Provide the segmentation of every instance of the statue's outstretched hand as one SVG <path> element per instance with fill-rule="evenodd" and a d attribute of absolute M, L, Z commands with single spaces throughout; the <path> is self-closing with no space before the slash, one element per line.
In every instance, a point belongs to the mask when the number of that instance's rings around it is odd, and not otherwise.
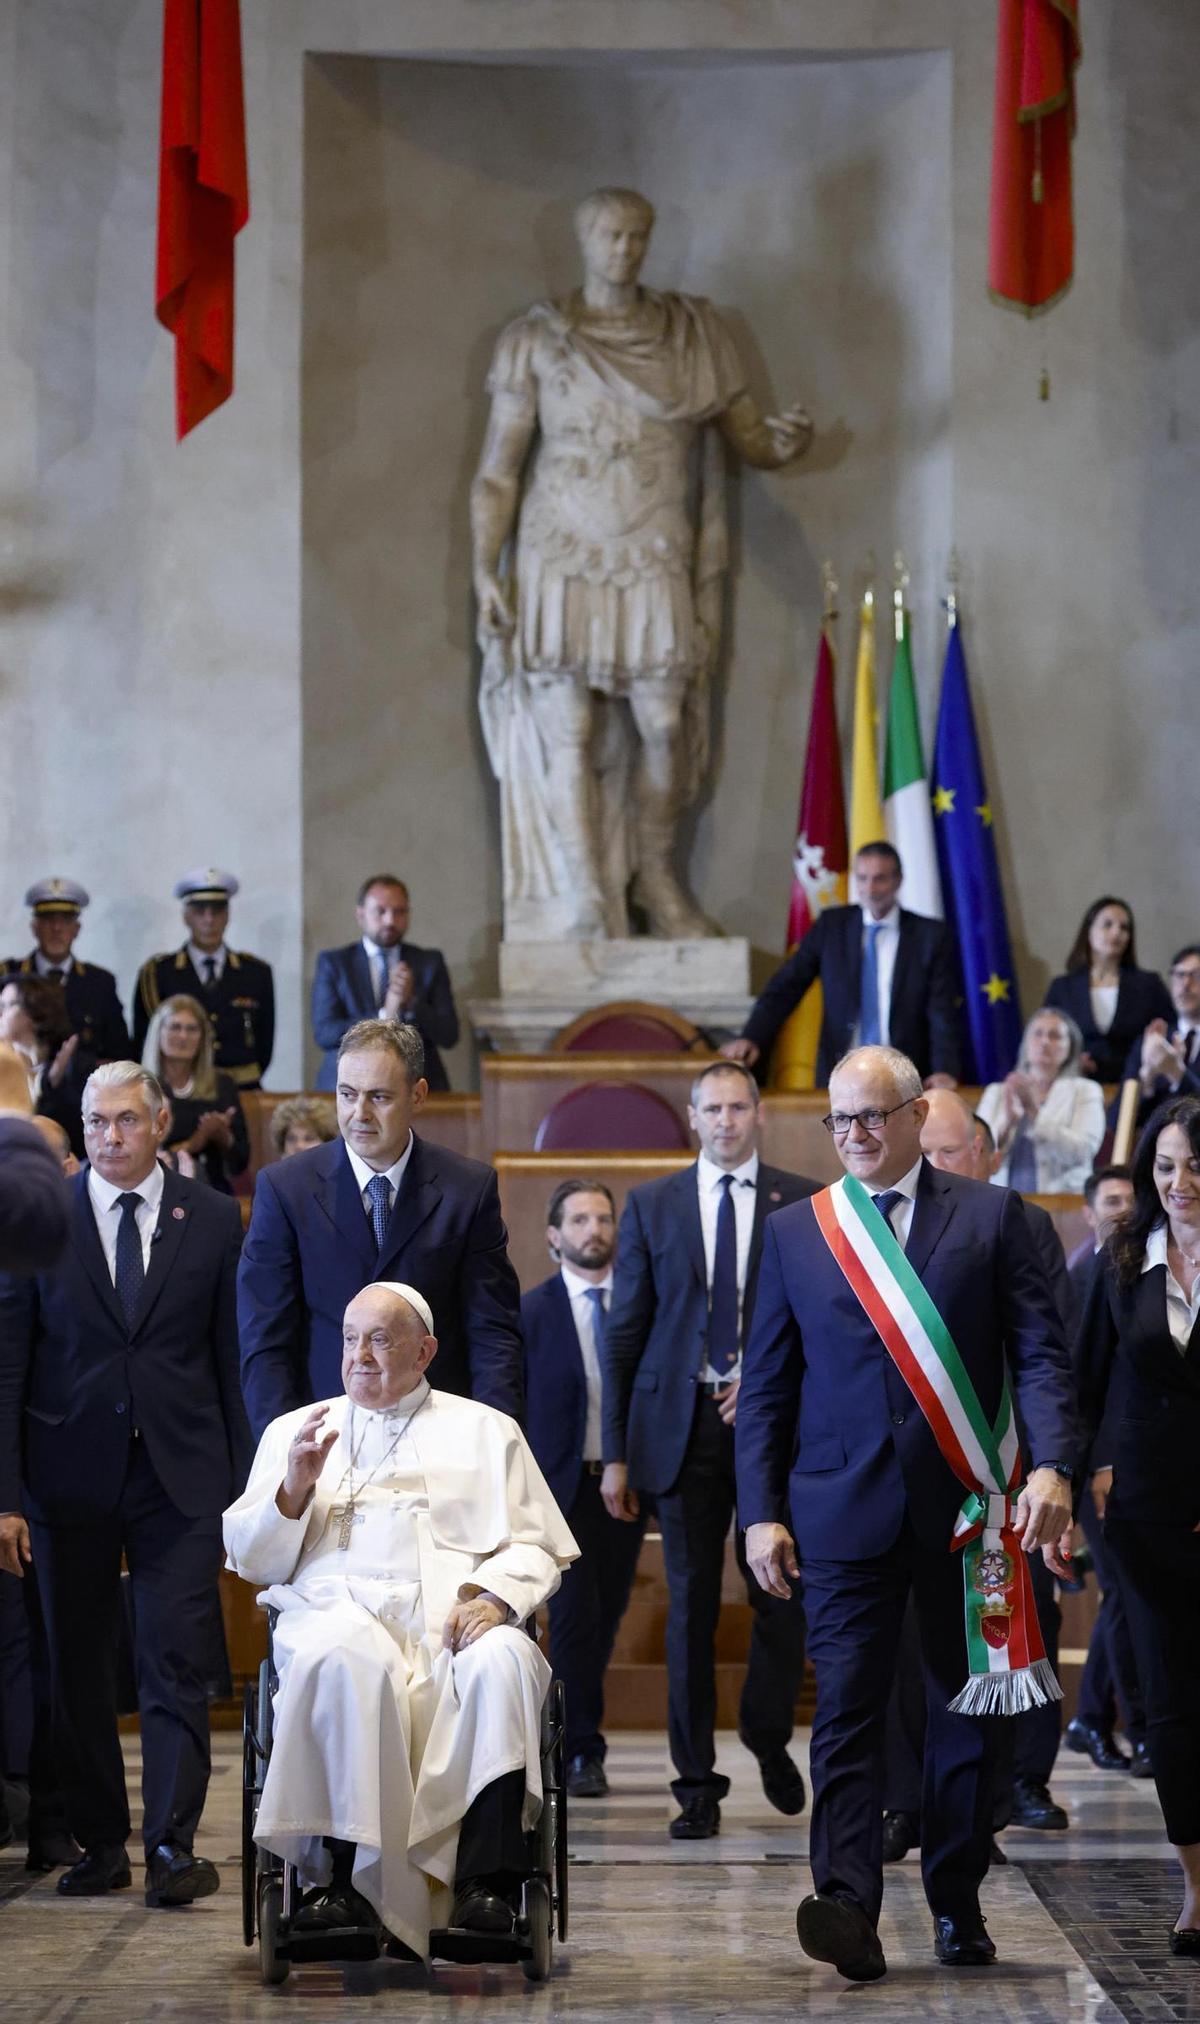
<path fill-rule="evenodd" d="M 803 456 L 810 446 L 814 435 L 814 424 L 807 410 L 801 404 L 794 404 L 778 416 L 764 417 L 764 425 L 772 441 L 779 464 L 786 464 Z"/>
<path fill-rule="evenodd" d="M 481 638 L 509 637 L 515 629 L 515 617 L 500 581 L 495 576 L 489 575 L 479 579 L 476 585 L 478 608 L 477 630 Z"/>

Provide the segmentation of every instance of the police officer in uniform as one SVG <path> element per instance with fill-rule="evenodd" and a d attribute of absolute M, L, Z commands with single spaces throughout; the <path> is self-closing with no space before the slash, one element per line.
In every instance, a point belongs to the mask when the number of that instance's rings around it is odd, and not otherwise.
<path fill-rule="evenodd" d="M 139 971 L 133 1007 L 133 1043 L 135 1056 L 140 1060 L 150 1019 L 163 998 L 182 993 L 193 997 L 206 1008 L 213 1025 L 215 1065 L 242 1089 L 258 1089 L 271 1060 L 274 1034 L 274 991 L 271 967 L 261 958 L 229 948 L 225 940 L 230 900 L 239 890 L 239 880 L 232 874 L 209 865 L 187 875 L 174 885 L 173 896 L 183 902 L 183 919 L 190 937 L 179 951 L 152 956 Z"/>
<path fill-rule="evenodd" d="M 80 915 L 90 902 L 89 893 L 76 881 L 52 876 L 36 883 L 26 892 L 24 904 L 32 910 L 30 924 L 36 946 L 24 959 L 9 959 L 4 968 L 7 975 L 37 975 L 63 988 L 66 1014 L 72 1032 L 79 1036 L 79 1053 L 87 1070 L 101 1061 L 128 1058 L 130 1040 L 112 972 L 94 965 L 81 963 L 70 953 L 81 927 Z"/>

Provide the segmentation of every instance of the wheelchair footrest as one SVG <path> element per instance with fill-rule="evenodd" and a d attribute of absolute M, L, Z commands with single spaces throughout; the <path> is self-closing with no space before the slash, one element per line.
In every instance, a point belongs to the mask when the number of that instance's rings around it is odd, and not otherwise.
<path fill-rule="evenodd" d="M 530 1954 L 531 1940 L 528 1921 L 518 1917 L 514 1933 L 507 1935 L 490 1935 L 453 1927 L 434 1929 L 430 1935 L 430 1952 L 433 1957 L 465 1965 L 491 1963 L 498 1964 L 519 1962 Z"/>
<path fill-rule="evenodd" d="M 293 1963 L 346 1961 L 369 1962 L 379 1958 L 385 1936 L 376 1927 L 334 1927 L 322 1932 L 294 1933 L 286 1926 L 282 1926 L 276 1948 L 279 1957 Z"/>

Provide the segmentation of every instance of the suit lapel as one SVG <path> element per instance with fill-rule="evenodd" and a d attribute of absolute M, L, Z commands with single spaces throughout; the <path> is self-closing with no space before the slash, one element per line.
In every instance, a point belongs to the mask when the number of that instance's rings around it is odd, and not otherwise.
<path fill-rule="evenodd" d="M 846 938 L 845 951 L 845 972 L 848 982 L 850 1005 L 849 1031 L 853 1031 L 859 1022 L 861 1010 L 861 987 L 863 920 L 862 909 L 855 904 L 846 909 L 843 930 Z"/>
<path fill-rule="evenodd" d="M 360 940 L 352 949 L 350 964 L 353 989 L 360 1015 L 365 1018 L 374 1017 L 378 1010 L 375 1000 L 375 989 L 372 977 L 370 960 Z"/>
<path fill-rule="evenodd" d="M 343 1141 L 339 1139 L 330 1150 L 331 1156 L 323 1184 L 317 1191 L 317 1199 L 323 1211 L 360 1261 L 365 1272 L 369 1272 L 373 1263 L 375 1249 L 372 1230 L 362 1205 L 361 1194 Z"/>
<path fill-rule="evenodd" d="M 109 1270 L 100 1238 L 88 1186 L 88 1171 L 86 1167 L 73 1181 L 74 1194 L 72 1240 L 77 1253 L 95 1288 L 121 1331 L 125 1333 L 125 1320 Z"/>
<path fill-rule="evenodd" d="M 578 1388 L 582 1388 L 586 1415 L 586 1373 L 570 1296 L 559 1271 L 552 1283 L 550 1296 L 556 1307 L 555 1329 L 567 1345 L 567 1372 Z"/>
<path fill-rule="evenodd" d="M 414 1132 L 412 1152 L 397 1195 L 377 1263 L 377 1276 L 386 1277 L 385 1268 L 403 1248 L 436 1207 L 441 1198 L 441 1187 L 435 1176 L 429 1172 L 423 1144 Z"/>
<path fill-rule="evenodd" d="M 1135 1293 L 1139 1333 L 1144 1344 L 1147 1359 L 1167 1377 L 1182 1368 L 1193 1382 L 1200 1383 L 1200 1317 L 1193 1327 L 1186 1349 L 1182 1353 L 1170 1329 L 1167 1317 L 1166 1266 L 1157 1266 L 1140 1276 Z"/>
<path fill-rule="evenodd" d="M 935 1247 L 941 1239 L 952 1218 L 954 1211 L 952 1192 L 935 1169 L 923 1160 L 919 1175 L 913 1215 L 906 1251 L 907 1259 L 918 1276 L 923 1272 Z"/>
<path fill-rule="evenodd" d="M 894 1034 L 898 1007 L 905 980 L 908 976 L 921 974 L 916 958 L 914 946 L 918 932 L 916 919 L 902 909 L 900 914 L 899 935 L 889 997 L 889 1032 Z"/>
<path fill-rule="evenodd" d="M 758 1272 L 761 1258 L 764 1226 L 767 1215 L 782 1206 L 782 1195 L 779 1189 L 777 1172 L 760 1162 L 756 1182 L 754 1212 L 742 1304 L 742 1344 L 748 1339 L 756 1291 Z"/>
<path fill-rule="evenodd" d="M 185 1237 L 191 1216 L 186 1187 L 174 1173 L 164 1170 L 164 1184 L 156 1226 L 151 1239 L 148 1266 L 131 1334 L 134 1338 L 146 1322 L 167 1280 Z"/>
<path fill-rule="evenodd" d="M 707 1289 L 707 1273 L 699 1208 L 697 1165 L 694 1164 L 673 1178 L 672 1191 L 674 1196 L 673 1207 L 678 1217 L 678 1225 L 690 1262 L 701 1287 Z"/>

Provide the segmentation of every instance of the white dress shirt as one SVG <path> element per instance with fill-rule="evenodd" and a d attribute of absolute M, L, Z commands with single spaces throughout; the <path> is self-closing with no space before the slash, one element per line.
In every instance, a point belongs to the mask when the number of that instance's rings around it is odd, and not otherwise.
<path fill-rule="evenodd" d="M 192 939 L 186 944 L 186 953 L 202 983 L 207 982 L 205 964 L 210 961 L 214 964 L 213 977 L 214 981 L 218 981 L 222 978 L 227 958 L 227 950 L 223 941 L 216 950 L 202 950 Z"/>
<path fill-rule="evenodd" d="M 373 1223 L 372 1199 L 367 1192 L 370 1183 L 377 1177 L 376 1172 L 347 1144 L 343 1141 L 359 1190 L 364 1212 Z M 407 1145 L 399 1160 L 383 1172 L 390 1184 L 392 1191 L 389 1202 L 389 1210 L 394 1208 L 401 1181 L 410 1159 L 415 1141 L 410 1129 Z"/>
<path fill-rule="evenodd" d="M 875 921 L 866 909 L 862 909 L 862 957 L 866 955 L 868 927 L 876 927 L 880 930 L 875 941 L 878 988 L 878 1009 L 880 1044 L 890 1045 L 890 1007 L 893 981 L 900 936 L 900 907 L 897 902 L 881 920 Z M 855 1027 L 854 1044 L 858 1044 L 859 1028 Z"/>
<path fill-rule="evenodd" d="M 393 970 L 400 958 L 399 946 L 394 946 L 390 949 L 384 949 L 368 936 L 364 934 L 361 939 L 363 948 L 367 956 L 372 980 L 372 987 L 376 998 L 378 1017 L 386 1016 L 383 1010 L 388 981 Z"/>
<path fill-rule="evenodd" d="M 754 1222 L 759 1156 L 755 1152 L 732 1173 L 733 1183 L 730 1194 L 734 1207 L 737 1251 L 737 1273 L 739 1334 L 748 1262 Z M 718 1167 L 702 1152 L 697 1160 L 697 1181 L 700 1217 L 705 1259 L 706 1285 L 711 1288 L 715 1254 L 717 1222 L 721 1198 L 721 1181 L 726 1170 Z M 701 1382 L 727 1385 L 740 1378 L 741 1353 L 732 1370 L 719 1372 L 709 1365 L 704 1366 Z"/>
<path fill-rule="evenodd" d="M 45 956 L 39 948 L 34 957 L 34 966 L 36 974 L 42 978 L 65 982 L 67 976 L 72 972 L 73 958 L 69 952 L 60 962 L 55 962 Z"/>
<path fill-rule="evenodd" d="M 1091 985 L 1089 992 L 1092 1016 L 1097 1032 L 1105 1035 L 1110 1031 L 1115 1016 L 1119 987 L 1118 983 L 1110 985 Z"/>
<path fill-rule="evenodd" d="M 889 1220 L 890 1226 L 902 1249 L 906 1248 L 911 1229 L 915 1206 L 915 1196 L 923 1162 L 920 1158 L 904 1175 L 890 1186 L 904 1198 L 894 1205 Z M 870 1186 L 871 1195 L 886 1193 L 887 1189 Z"/>
<path fill-rule="evenodd" d="M 1179 1022 L 1172 1035 L 1172 1043 L 1177 1049 L 1184 1063 L 1185 1071 L 1189 1066 L 1195 1068 L 1200 1060 L 1200 1042 L 1193 1039 L 1200 1029 L 1188 1022 Z M 1170 1085 L 1173 1090 L 1180 1089 L 1183 1077 L 1181 1076 Z M 1191 1061 L 1189 1062 L 1189 1042 L 1191 1046 Z"/>
<path fill-rule="evenodd" d="M 599 1283 L 586 1280 L 565 1263 L 560 1267 L 562 1280 L 569 1297 L 579 1343 L 587 1390 L 587 1411 L 582 1459 L 589 1462 L 602 1460 L 601 1421 L 601 1368 L 595 1330 L 594 1302 L 589 1297 L 595 1285 L 602 1294 L 605 1311 L 610 1307 L 613 1278 L 612 1270 Z"/>
<path fill-rule="evenodd" d="M 164 1182 L 163 1168 L 156 1159 L 152 1172 L 134 1187 L 114 1185 L 101 1176 L 93 1166 L 88 1168 L 88 1193 L 110 1277 L 115 1287 L 117 1240 L 123 1212 L 117 1206 L 122 1193 L 139 1193 L 143 1203 L 134 1214 L 142 1245 L 143 1270 L 148 1271 L 151 1247 L 161 1205 Z"/>
<path fill-rule="evenodd" d="M 1168 1226 L 1165 1220 L 1154 1227 L 1147 1238 L 1142 1271 L 1146 1272 L 1160 1265 L 1165 1266 L 1167 1321 L 1174 1343 L 1181 1355 L 1186 1353 L 1200 1310 L 1200 1274 L 1196 1279 L 1190 1301 L 1175 1276 L 1168 1261 Z"/>

